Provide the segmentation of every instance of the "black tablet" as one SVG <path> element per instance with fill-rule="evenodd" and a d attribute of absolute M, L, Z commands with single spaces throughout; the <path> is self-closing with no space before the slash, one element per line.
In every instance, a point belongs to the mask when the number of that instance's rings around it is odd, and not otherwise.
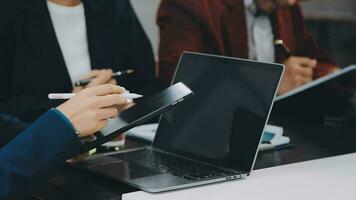
<path fill-rule="evenodd" d="M 107 142 L 112 140 L 121 134 L 158 116 L 168 111 L 176 105 L 194 94 L 187 86 L 182 83 L 178 83 L 153 96 L 147 98 L 143 98 L 136 102 L 136 104 L 131 108 L 120 113 L 120 116 L 116 118 L 110 119 L 108 125 L 97 134 L 95 139 L 90 141 L 83 142 L 81 152 L 86 152 L 103 144 Z"/>
<path fill-rule="evenodd" d="M 276 115 L 283 116 L 287 115 L 294 118 L 299 121 L 304 119 L 305 123 L 317 124 L 317 122 L 324 123 L 329 123 L 331 119 L 334 123 L 355 123 L 356 115 L 356 66 L 349 66 L 334 73 L 318 79 L 291 91 L 276 98 L 276 103 L 273 110 Z"/>

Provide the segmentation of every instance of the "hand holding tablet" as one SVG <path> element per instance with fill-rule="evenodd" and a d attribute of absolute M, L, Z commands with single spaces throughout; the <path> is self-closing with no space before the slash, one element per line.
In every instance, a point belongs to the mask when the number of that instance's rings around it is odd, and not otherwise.
<path fill-rule="evenodd" d="M 121 134 L 156 117 L 170 110 L 174 107 L 182 102 L 187 98 L 193 96 L 194 94 L 187 86 L 182 83 L 178 83 L 152 96 L 145 98 L 143 96 L 135 94 L 127 93 L 121 94 L 130 99 L 143 98 L 140 101 L 130 108 L 121 112 L 119 117 L 114 118 L 108 120 L 108 124 L 105 128 L 101 129 L 99 133 L 95 135 L 97 139 L 93 141 L 87 141 L 82 144 L 81 153 L 87 152 L 92 149 L 96 148 L 105 143 L 112 140 Z M 66 99 L 73 98 L 76 94 L 50 94 L 49 97 L 51 99 Z"/>

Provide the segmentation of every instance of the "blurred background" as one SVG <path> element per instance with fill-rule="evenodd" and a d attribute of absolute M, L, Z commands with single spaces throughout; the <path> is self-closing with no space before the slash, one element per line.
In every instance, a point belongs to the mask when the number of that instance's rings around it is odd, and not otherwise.
<path fill-rule="evenodd" d="M 304 14 L 306 22 L 309 28 L 313 33 L 320 46 L 328 50 L 340 66 L 345 66 L 356 63 L 356 0 L 310 0 L 308 1 L 303 1 L 302 4 Z"/>
<path fill-rule="evenodd" d="M 306 23 L 308 27 L 313 34 L 319 45 L 330 52 L 340 66 L 346 66 L 356 63 L 356 0 L 306 0 L 301 2 Z M 134 7 L 141 21 L 143 26 L 151 41 L 155 52 L 157 56 L 159 36 L 158 28 L 155 22 L 157 10 L 160 2 L 160 0 L 131 0 Z"/>

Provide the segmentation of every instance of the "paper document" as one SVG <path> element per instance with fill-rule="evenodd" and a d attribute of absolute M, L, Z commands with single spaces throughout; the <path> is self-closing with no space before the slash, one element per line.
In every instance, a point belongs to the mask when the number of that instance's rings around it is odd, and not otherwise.
<path fill-rule="evenodd" d="M 283 127 L 274 126 L 270 125 L 267 125 L 264 131 L 261 144 L 259 146 L 259 151 L 264 151 L 271 150 L 290 143 L 290 138 L 285 136 L 283 136 L 283 131 L 284 133 Z"/>
<path fill-rule="evenodd" d="M 276 126 L 270 125 L 266 125 L 264 132 L 272 133 L 280 137 L 283 136 L 284 129 L 283 128 L 283 127 Z"/>
<path fill-rule="evenodd" d="M 319 85 L 323 83 L 333 79 L 337 77 L 347 73 L 356 69 L 356 65 L 352 65 L 350 66 L 345 68 L 338 71 L 334 73 L 318 79 L 309 83 L 299 87 L 275 98 L 275 102 L 281 101 L 282 100 L 293 96 L 304 91 Z"/>

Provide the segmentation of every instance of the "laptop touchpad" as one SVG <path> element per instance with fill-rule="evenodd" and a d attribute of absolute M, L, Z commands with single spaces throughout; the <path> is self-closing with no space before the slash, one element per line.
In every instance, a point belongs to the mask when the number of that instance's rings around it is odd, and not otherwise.
<path fill-rule="evenodd" d="M 156 171 L 146 167 L 127 162 L 120 162 L 116 163 L 113 163 L 104 165 L 100 165 L 92 167 L 92 170 L 109 176 L 115 178 L 123 180 L 127 180 L 144 177 L 162 174 L 162 172 Z"/>

